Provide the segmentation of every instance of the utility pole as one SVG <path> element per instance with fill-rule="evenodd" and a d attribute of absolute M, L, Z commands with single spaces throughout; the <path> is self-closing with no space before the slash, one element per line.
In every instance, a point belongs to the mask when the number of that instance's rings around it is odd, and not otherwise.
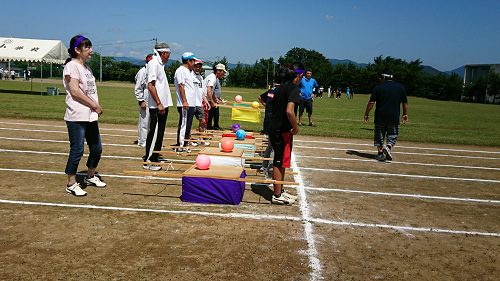
<path fill-rule="evenodd" d="M 102 82 L 102 46 L 100 46 L 100 82 Z"/>

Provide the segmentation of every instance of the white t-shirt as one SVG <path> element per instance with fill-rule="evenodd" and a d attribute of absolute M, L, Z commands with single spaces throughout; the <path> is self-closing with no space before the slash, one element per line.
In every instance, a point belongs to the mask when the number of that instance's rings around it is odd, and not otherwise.
<path fill-rule="evenodd" d="M 191 107 L 194 107 L 196 102 L 195 89 L 194 91 L 193 77 L 191 71 L 187 67 L 181 66 L 176 70 L 174 77 L 174 83 L 177 96 L 177 107 L 183 107 L 183 101 L 181 95 L 180 96 L 179 83 L 184 85 L 185 96 L 190 108 Z"/>
<path fill-rule="evenodd" d="M 63 78 L 68 76 L 79 81 L 79 89 L 92 100 L 98 104 L 99 104 L 97 90 L 94 77 L 90 67 L 82 65 L 73 60 L 64 65 Z M 64 118 L 64 120 L 74 122 L 93 122 L 98 120 L 98 114 L 93 110 L 76 99 L 72 97 L 66 78 L 63 79 L 63 84 L 66 90 L 66 102 L 67 106 Z"/>
<path fill-rule="evenodd" d="M 148 83 L 155 80 L 155 87 L 159 98 L 162 105 L 166 108 L 173 105 L 172 99 L 167 78 L 164 70 L 164 66 L 159 56 L 155 55 L 152 60 L 147 63 L 146 67 L 147 75 L 147 79 Z M 156 109 L 157 105 L 156 101 L 152 98 L 151 93 L 149 93 L 148 104 L 149 108 Z"/>
<path fill-rule="evenodd" d="M 196 99 L 195 102 L 195 106 L 202 106 L 203 96 L 203 77 L 199 74 L 195 74 L 193 70 L 192 75 L 193 73 L 193 82 L 195 91 L 195 95 Z"/>
<path fill-rule="evenodd" d="M 215 89 L 215 86 L 217 78 L 216 77 L 214 73 L 210 73 L 204 80 L 203 83 L 203 94 L 207 96 L 210 95 L 212 95 Z M 207 90 L 208 86 L 211 86 L 211 93 L 208 93 L 207 95 Z"/>

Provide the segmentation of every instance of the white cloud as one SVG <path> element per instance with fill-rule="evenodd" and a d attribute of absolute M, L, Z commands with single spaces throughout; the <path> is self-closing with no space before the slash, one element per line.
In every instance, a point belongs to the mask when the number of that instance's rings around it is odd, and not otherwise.
<path fill-rule="evenodd" d="M 173 52 L 185 50 L 186 49 L 185 46 L 179 44 L 174 42 L 170 44 L 170 48 Z"/>
<path fill-rule="evenodd" d="M 196 49 L 204 49 L 202 45 L 200 44 L 195 44 L 192 46 Z"/>
<path fill-rule="evenodd" d="M 358 8 L 359 7 L 355 6 L 354 5 L 353 10 L 358 10 Z"/>
<path fill-rule="evenodd" d="M 326 18 L 324 18 L 328 21 L 330 21 L 334 19 L 334 16 L 326 15 Z"/>
<path fill-rule="evenodd" d="M 123 49 L 125 47 L 126 43 L 122 40 L 118 40 L 114 42 L 113 41 L 112 45 L 114 48 Z"/>

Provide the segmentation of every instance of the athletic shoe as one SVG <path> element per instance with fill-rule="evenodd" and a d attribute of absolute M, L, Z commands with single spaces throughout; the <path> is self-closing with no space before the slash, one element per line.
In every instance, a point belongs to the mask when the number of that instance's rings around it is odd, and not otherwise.
<path fill-rule="evenodd" d="M 282 196 L 286 196 L 284 197 L 292 200 L 297 201 L 298 197 L 298 196 L 293 195 L 289 193 L 285 190 L 283 190 L 281 194 Z"/>
<path fill-rule="evenodd" d="M 189 147 L 190 146 L 197 147 L 199 144 L 196 142 L 188 142 Z"/>
<path fill-rule="evenodd" d="M 281 195 L 278 197 L 277 198 L 274 194 L 272 197 L 271 203 L 273 204 L 280 205 L 294 205 L 292 204 L 296 201 L 295 200 L 288 198 L 283 195 Z"/>
<path fill-rule="evenodd" d="M 86 196 L 87 194 L 88 193 L 83 190 L 82 190 L 80 185 L 79 183 L 75 183 L 75 184 L 66 187 L 66 192 L 75 196 Z"/>
<path fill-rule="evenodd" d="M 209 146 L 210 144 L 210 142 L 204 142 L 204 143 L 205 146 Z"/>
<path fill-rule="evenodd" d="M 176 148 L 176 150 L 174 150 L 178 153 L 191 153 L 191 150 L 188 148 Z"/>
<path fill-rule="evenodd" d="M 146 145 L 146 143 L 138 143 L 137 145 L 140 147 L 145 147 Z"/>
<path fill-rule="evenodd" d="M 308 124 L 310 125 L 308 126 L 315 127 L 317 126 L 312 122 Z"/>
<path fill-rule="evenodd" d="M 390 146 L 386 146 L 383 148 L 383 152 L 384 154 L 386 159 L 390 161 L 391 160 L 393 160 L 392 155 L 391 149 Z"/>
<path fill-rule="evenodd" d="M 385 158 L 383 154 L 380 154 L 378 155 L 374 158 L 378 161 L 385 161 Z"/>
<path fill-rule="evenodd" d="M 300 122 L 299 121 L 298 126 L 302 126 L 302 122 Z"/>
<path fill-rule="evenodd" d="M 92 178 L 85 178 L 85 180 L 84 181 L 87 186 L 90 185 L 92 185 L 98 187 L 105 187 L 106 185 L 106 183 L 102 182 L 99 177 L 98 177 L 94 175 Z"/>
<path fill-rule="evenodd" d="M 147 169 L 153 171 L 158 171 L 162 169 L 163 168 L 159 165 L 150 165 L 144 164 L 143 167 L 143 169 Z"/>

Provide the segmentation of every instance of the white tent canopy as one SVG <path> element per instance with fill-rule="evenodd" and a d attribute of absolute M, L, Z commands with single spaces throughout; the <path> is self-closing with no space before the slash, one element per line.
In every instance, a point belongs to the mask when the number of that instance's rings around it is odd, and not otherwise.
<path fill-rule="evenodd" d="M 0 37 L 0 61 L 16 61 L 39 62 L 59 64 L 63 64 L 68 57 L 68 52 L 62 41 L 58 40 L 20 39 L 22 38 L 10 38 Z"/>

